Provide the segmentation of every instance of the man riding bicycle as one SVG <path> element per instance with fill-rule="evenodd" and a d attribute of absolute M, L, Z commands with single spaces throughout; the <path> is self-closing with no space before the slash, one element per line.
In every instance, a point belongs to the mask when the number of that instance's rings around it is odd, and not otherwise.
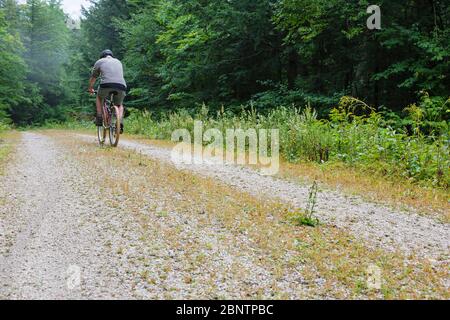
<path fill-rule="evenodd" d="M 123 65 L 118 59 L 114 58 L 113 52 L 110 50 L 104 50 L 101 54 L 100 59 L 95 63 L 89 83 L 89 91 L 91 94 L 95 94 L 94 86 L 96 81 L 99 76 L 101 77 L 101 81 L 97 96 L 96 107 L 97 111 L 96 122 L 97 127 L 103 125 L 102 107 L 105 99 L 113 93 L 114 93 L 114 103 L 119 109 L 119 114 L 121 121 L 121 133 L 124 131 L 123 120 L 124 111 L 123 102 L 126 95 L 127 85 L 124 78 Z"/>

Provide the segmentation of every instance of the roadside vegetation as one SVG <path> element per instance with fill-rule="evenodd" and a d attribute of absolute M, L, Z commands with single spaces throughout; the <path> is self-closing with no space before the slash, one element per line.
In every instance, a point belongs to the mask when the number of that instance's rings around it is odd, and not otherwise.
<path fill-rule="evenodd" d="M 4 162 L 3 161 L 9 153 L 10 149 L 10 147 L 6 142 L 2 134 L 0 134 L 0 163 Z"/>
<path fill-rule="evenodd" d="M 205 106 L 196 114 L 191 114 L 183 110 L 164 115 L 159 119 L 148 112 L 131 111 L 131 115 L 127 120 L 127 129 L 129 133 L 143 135 L 152 139 L 163 139 L 170 140 L 173 131 L 182 128 L 189 129 L 193 134 L 194 122 L 201 119 L 204 123 L 205 129 L 214 128 L 225 130 L 233 128 L 279 129 L 281 154 L 285 160 L 292 163 L 311 162 L 322 164 L 329 162 L 340 162 L 350 167 L 395 179 L 406 179 L 420 185 L 446 189 L 450 187 L 449 130 L 448 117 L 450 109 L 450 100 L 434 107 L 438 113 L 438 121 L 430 122 L 425 118 L 427 111 L 425 105 L 409 107 L 422 114 L 419 120 L 415 114 L 409 114 L 407 118 L 396 120 L 400 122 L 411 121 L 411 125 L 403 126 L 391 119 L 389 114 L 374 111 L 360 101 L 344 97 L 338 107 L 332 110 L 329 120 L 318 118 L 316 111 L 308 107 L 300 109 L 284 107 L 278 108 L 266 114 L 258 113 L 255 108 L 243 109 L 239 115 L 222 111 L 212 114 Z M 426 135 L 424 130 L 429 130 Z"/>
<path fill-rule="evenodd" d="M 14 146 L 17 142 L 19 138 L 19 134 L 17 132 L 11 131 L 6 131 L 6 127 L 4 130 L 0 128 L 0 175 L 4 174 L 3 173 L 4 167 L 7 163 L 10 158 L 11 154 L 14 150 Z"/>

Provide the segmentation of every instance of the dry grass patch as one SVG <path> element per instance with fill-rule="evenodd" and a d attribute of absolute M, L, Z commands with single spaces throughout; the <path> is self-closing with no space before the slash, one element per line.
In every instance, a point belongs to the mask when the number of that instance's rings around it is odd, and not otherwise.
<path fill-rule="evenodd" d="M 324 225 L 314 228 L 293 226 L 288 219 L 293 209 L 275 201 L 263 201 L 212 179 L 198 176 L 187 171 L 179 171 L 170 165 L 155 161 L 130 151 L 98 148 L 94 145 L 79 141 L 70 145 L 67 139 L 65 143 L 76 156 L 106 169 L 113 167 L 128 174 L 129 179 L 116 179 L 112 182 L 116 187 L 117 196 L 124 195 L 130 206 L 130 213 L 135 214 L 143 226 L 149 223 L 148 217 L 139 213 L 138 207 L 144 205 L 150 189 L 151 196 L 160 203 L 159 208 L 148 208 L 152 211 L 169 213 L 178 212 L 188 217 L 193 217 L 193 223 L 220 223 L 236 238 L 244 237 L 250 241 L 250 245 L 259 257 L 259 263 L 270 270 L 274 280 L 275 292 L 277 283 L 295 269 L 301 269 L 302 283 L 298 286 L 308 288 L 310 297 L 348 298 L 427 299 L 446 299 L 450 297 L 446 283 L 448 276 L 448 263 L 420 259 L 413 256 L 405 256 L 398 252 L 391 253 L 369 247 L 342 230 Z M 203 258 L 197 243 L 188 244 L 177 242 L 177 236 L 183 226 L 174 226 L 171 230 L 167 230 L 159 235 L 173 241 L 174 247 L 183 246 L 189 257 L 188 261 L 197 260 L 197 265 Z M 367 269 L 374 265 L 382 269 L 383 281 L 382 290 L 372 290 L 367 287 Z M 274 298 L 289 298 L 285 294 L 281 293 Z M 249 292 L 251 296 L 257 293 Z"/>
<path fill-rule="evenodd" d="M 396 181 L 391 181 L 377 174 L 363 172 L 359 170 L 346 167 L 343 164 L 333 163 L 322 165 L 307 163 L 292 164 L 283 162 L 278 176 L 295 182 L 308 183 L 317 180 L 329 188 L 341 190 L 345 192 L 361 196 L 366 199 L 372 201 L 386 203 L 401 208 L 406 206 L 418 209 L 419 213 L 423 213 L 447 223 L 450 223 L 450 194 L 447 190 L 426 188 L 416 185 L 405 179 L 400 179 Z"/>
<path fill-rule="evenodd" d="M 15 145 L 17 144 L 20 139 L 20 133 L 19 133 L 15 131 L 7 131 L 9 132 L 4 132 L 0 133 L 0 175 L 2 175 L 6 164 L 12 159 L 12 154 L 14 151 Z"/>

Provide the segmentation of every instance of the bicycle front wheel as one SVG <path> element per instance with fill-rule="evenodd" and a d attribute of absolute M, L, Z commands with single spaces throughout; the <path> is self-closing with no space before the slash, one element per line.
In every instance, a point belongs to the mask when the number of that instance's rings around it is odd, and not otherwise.
<path fill-rule="evenodd" d="M 113 107 L 111 118 L 111 123 L 109 133 L 110 142 L 112 147 L 117 147 L 119 143 L 120 135 L 120 121 L 118 109 L 117 107 Z"/>

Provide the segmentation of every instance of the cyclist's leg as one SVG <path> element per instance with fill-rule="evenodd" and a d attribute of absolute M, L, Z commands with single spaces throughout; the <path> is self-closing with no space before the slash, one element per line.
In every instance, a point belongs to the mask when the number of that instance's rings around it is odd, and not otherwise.
<path fill-rule="evenodd" d="M 98 95 L 97 94 L 96 104 L 96 108 L 97 116 L 102 116 L 102 111 L 103 99 Z"/>
<path fill-rule="evenodd" d="M 98 89 L 97 98 L 97 104 L 96 102 L 97 110 L 97 126 L 101 126 L 103 125 L 103 105 L 106 98 L 109 94 L 109 89 L 101 88 Z"/>
<path fill-rule="evenodd" d="M 96 110 L 97 126 L 98 124 L 98 119 L 102 119 L 103 117 L 102 113 L 102 109 L 103 99 L 98 95 L 97 94 L 96 103 Z"/>
<path fill-rule="evenodd" d="M 119 111 L 119 115 L 121 123 L 121 133 L 123 133 L 124 127 L 124 107 L 123 102 L 126 95 L 125 91 L 118 90 L 117 93 L 114 98 L 114 102 L 116 106 L 118 106 Z"/>
<path fill-rule="evenodd" d="M 123 104 L 118 106 L 119 112 L 119 116 L 121 120 L 122 125 L 123 124 L 124 116 L 124 108 Z"/>

